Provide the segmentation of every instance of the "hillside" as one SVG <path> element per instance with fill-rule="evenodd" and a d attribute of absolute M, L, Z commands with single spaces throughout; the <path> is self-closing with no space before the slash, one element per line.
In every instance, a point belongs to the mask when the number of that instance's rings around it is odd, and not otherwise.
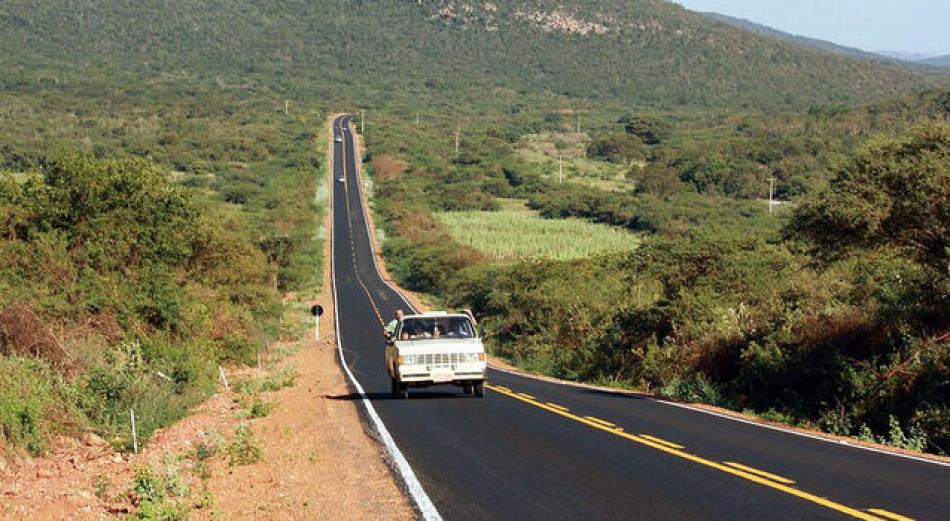
<path fill-rule="evenodd" d="M 713 12 L 703 12 L 705 16 L 738 28 L 766 36 L 791 42 L 800 45 L 824 51 L 852 57 L 883 61 L 894 61 L 899 59 L 874 53 L 851 47 L 836 44 L 828 41 L 789 33 L 744 19 Z"/>
<path fill-rule="evenodd" d="M 204 77 L 248 87 L 258 80 L 277 86 L 289 96 L 343 97 L 333 86 L 353 85 L 346 98 L 374 101 L 467 91 L 480 96 L 485 87 L 502 87 L 660 107 L 685 106 L 776 109 L 805 108 L 820 104 L 850 104 L 886 98 L 944 84 L 946 79 L 899 66 L 831 54 L 739 30 L 662 0 L 598 0 L 568 7 L 546 0 L 526 6 L 519 2 L 471 3 L 452 1 L 342 3 L 329 0 L 296 0 L 278 3 L 236 3 L 224 0 L 169 2 L 161 0 L 76 2 L 51 0 L 39 5 L 27 0 L 10 0 L 0 7 L 0 30 L 6 36 L 0 46 L 1 89 L 98 77 L 137 79 Z"/>

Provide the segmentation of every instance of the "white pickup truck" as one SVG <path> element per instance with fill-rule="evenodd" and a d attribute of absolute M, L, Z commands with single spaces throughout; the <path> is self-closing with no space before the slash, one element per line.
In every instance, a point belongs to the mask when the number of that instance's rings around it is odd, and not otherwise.
<path fill-rule="evenodd" d="M 486 372 L 486 357 L 482 341 L 478 336 L 475 325 L 469 316 L 461 313 L 429 312 L 420 314 L 407 315 L 399 322 L 393 335 L 387 339 L 386 364 L 392 383 L 393 396 L 405 399 L 409 398 L 409 388 L 443 384 L 450 384 L 462 387 L 464 393 L 483 397 Z"/>

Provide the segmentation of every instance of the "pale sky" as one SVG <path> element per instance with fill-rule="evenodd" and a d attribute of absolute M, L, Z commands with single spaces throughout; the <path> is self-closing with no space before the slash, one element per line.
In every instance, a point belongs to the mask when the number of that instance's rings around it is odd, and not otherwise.
<path fill-rule="evenodd" d="M 697 11 L 711 11 L 745 19 L 791 33 L 870 51 L 899 51 L 939 55 L 950 54 L 950 0 L 672 0 L 689 9 Z"/>

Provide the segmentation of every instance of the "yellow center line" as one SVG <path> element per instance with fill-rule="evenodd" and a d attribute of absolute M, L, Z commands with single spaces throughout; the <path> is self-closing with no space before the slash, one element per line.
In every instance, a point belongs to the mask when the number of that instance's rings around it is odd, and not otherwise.
<path fill-rule="evenodd" d="M 793 480 L 768 472 L 744 465 L 736 462 L 728 461 L 723 461 L 725 465 L 758 475 L 777 482 L 787 484 L 794 484 L 797 483 Z"/>
<path fill-rule="evenodd" d="M 521 396 L 526 398 L 530 400 L 535 400 L 537 399 L 533 396 L 527 393 L 517 393 Z"/>
<path fill-rule="evenodd" d="M 600 424 L 609 427 L 616 427 L 616 425 L 615 424 L 605 420 L 596 417 L 590 416 L 585 416 L 585 418 L 589 420 Z"/>
<path fill-rule="evenodd" d="M 869 513 L 870 512 L 894 521 L 916 521 L 912 518 L 908 517 L 898 514 L 882 509 L 868 509 Z"/>
<path fill-rule="evenodd" d="M 569 409 L 568 408 L 558 404 L 551 402 L 546 402 L 546 405 L 555 409 L 565 412 L 569 411 Z"/>
<path fill-rule="evenodd" d="M 682 445 L 671 442 L 657 437 L 651 436 L 647 434 L 640 434 L 640 436 L 654 442 L 662 444 L 675 449 L 683 449 L 686 448 Z"/>
<path fill-rule="evenodd" d="M 348 194 L 347 168 L 346 153 L 346 139 L 341 140 L 341 146 L 343 154 L 341 159 L 342 165 L 344 184 L 344 198 L 347 216 L 347 223 L 350 230 L 349 239 L 351 250 L 351 259 L 353 266 L 356 279 L 363 290 L 377 318 L 381 325 L 385 326 L 385 321 L 371 293 L 360 276 L 357 268 L 356 259 L 356 249 L 351 227 L 352 219 L 351 209 Z M 338 128 L 342 135 L 342 123 Z"/>
<path fill-rule="evenodd" d="M 640 436 L 630 434 L 618 429 L 612 428 L 572 413 L 538 402 L 523 397 L 507 388 L 504 390 L 497 386 L 486 384 L 486 388 L 588 426 L 657 450 L 679 458 L 699 464 L 796 497 L 864 521 L 886 521 L 886 518 L 879 517 L 808 492 L 803 491 L 782 483 L 775 482 L 752 473 L 735 468 L 655 442 Z"/>

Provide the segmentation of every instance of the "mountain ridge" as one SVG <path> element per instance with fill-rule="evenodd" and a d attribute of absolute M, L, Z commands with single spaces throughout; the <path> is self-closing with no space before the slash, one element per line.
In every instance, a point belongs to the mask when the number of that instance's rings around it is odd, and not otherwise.
<path fill-rule="evenodd" d="M 905 61 L 896 57 L 838 44 L 829 41 L 786 32 L 772 27 L 745 19 L 716 12 L 702 12 L 703 15 L 732 26 L 766 36 L 792 42 L 800 45 L 847 56 L 879 61 L 896 62 Z"/>
<path fill-rule="evenodd" d="M 86 75 L 89 70 L 137 76 L 186 72 L 201 75 L 223 75 L 233 82 L 262 73 L 279 78 L 292 93 L 333 85 L 357 85 L 352 76 L 359 74 L 384 93 L 396 90 L 427 92 L 446 86 L 484 91 L 485 86 L 544 91 L 574 98 L 612 99 L 632 105 L 780 109 L 801 109 L 824 104 L 859 104 L 944 85 L 947 79 L 901 66 L 829 54 L 738 30 L 661 0 L 595 0 L 579 5 L 547 1 L 470 3 L 444 0 L 424 1 L 342 3 L 326 0 L 237 5 L 223 0 L 169 3 L 159 0 L 117 0 L 76 4 L 65 0 L 50 0 L 39 7 L 26 0 L 11 0 L 0 8 L 0 30 L 11 36 L 0 43 L 0 66 L 9 73 L 0 86 L 36 82 L 38 69 L 47 74 Z"/>

